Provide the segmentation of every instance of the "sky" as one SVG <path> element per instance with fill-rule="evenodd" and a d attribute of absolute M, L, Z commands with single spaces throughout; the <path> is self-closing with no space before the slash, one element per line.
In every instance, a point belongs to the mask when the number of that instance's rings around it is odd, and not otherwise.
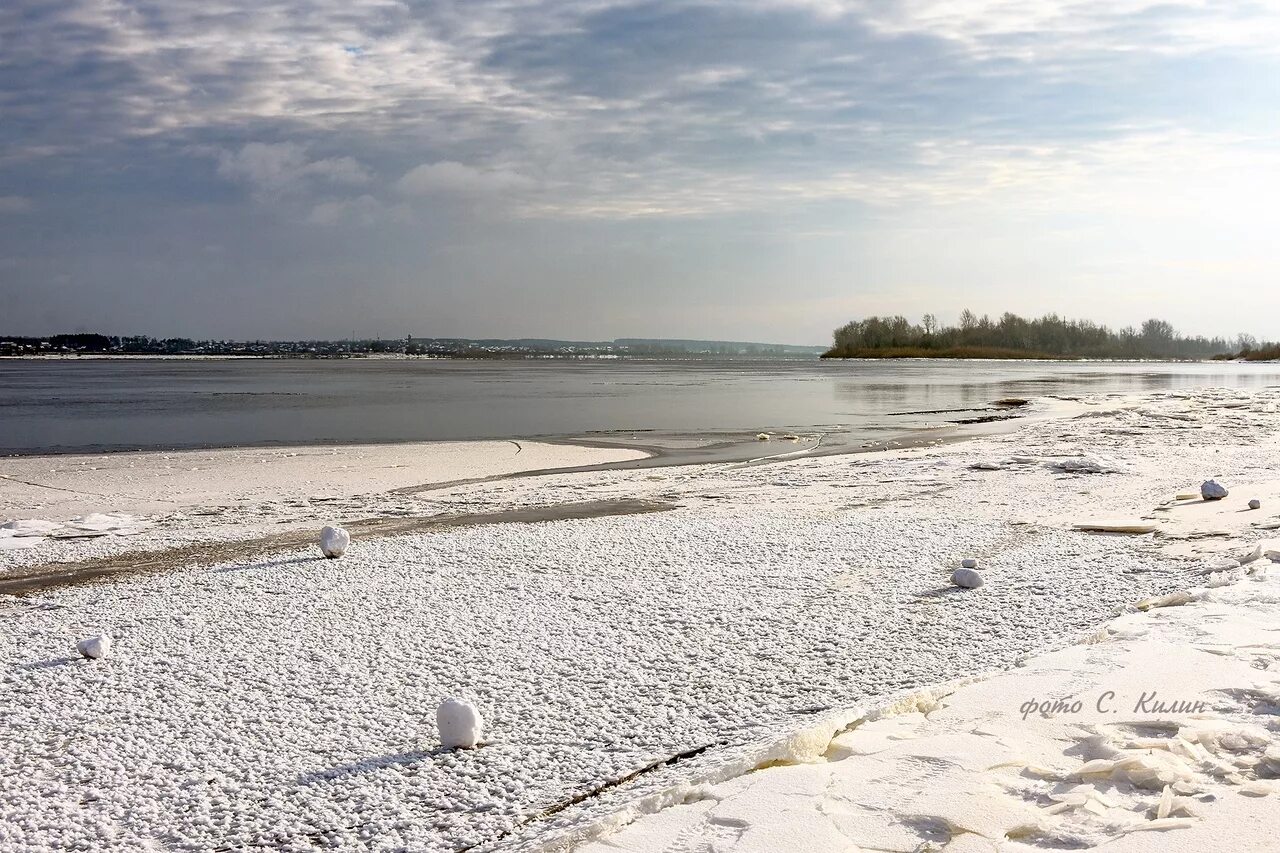
<path fill-rule="evenodd" d="M 875 313 L 954 320 L 961 310 L 1086 317 L 1120 327 L 1158 315 L 1188 333 L 1280 337 L 1280 2 L 1240 0 L 739 0 L 731 3 L 592 0 L 198 0 L 4 0 L 0 23 L 0 335 L 76 331 L 222 338 L 471 337 L 682 337 L 825 344 L 836 325 Z"/>

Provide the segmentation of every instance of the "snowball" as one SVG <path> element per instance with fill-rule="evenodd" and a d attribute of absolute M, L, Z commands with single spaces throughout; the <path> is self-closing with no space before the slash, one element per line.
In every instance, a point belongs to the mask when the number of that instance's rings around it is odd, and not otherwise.
<path fill-rule="evenodd" d="M 447 698 L 437 708 L 437 722 L 441 744 L 447 748 L 473 748 L 479 744 L 482 734 L 482 719 L 475 706 L 463 700 Z"/>
<path fill-rule="evenodd" d="M 86 638 L 77 643 L 77 649 L 85 658 L 98 659 L 106 657 L 110 654 L 111 646 L 111 638 L 106 635 L 99 635 Z"/>
<path fill-rule="evenodd" d="M 326 558 L 337 558 L 343 555 L 350 542 L 350 534 L 341 527 L 325 526 L 320 533 L 320 547 Z"/>
<path fill-rule="evenodd" d="M 1228 496 L 1228 490 L 1212 479 L 1206 481 L 1202 484 L 1200 489 L 1202 498 L 1207 501 L 1220 500 Z"/>
<path fill-rule="evenodd" d="M 952 583 L 960 587 L 968 589 L 974 589 L 982 586 L 984 583 L 981 573 L 969 568 L 959 568 L 951 576 Z"/>

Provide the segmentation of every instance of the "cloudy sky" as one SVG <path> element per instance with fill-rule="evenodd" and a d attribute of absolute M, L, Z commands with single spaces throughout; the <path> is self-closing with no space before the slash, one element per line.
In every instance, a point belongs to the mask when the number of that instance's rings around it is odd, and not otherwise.
<path fill-rule="evenodd" d="M 0 334 L 88 330 L 219 337 L 404 336 L 706 337 L 823 344 L 836 324 L 871 313 L 1048 312 L 1125 324 L 1157 314 L 1190 331 L 1280 337 L 1280 10 L 1273 0 L 741 0 L 734 2 L 575 0 L 4 0 L 0 23 Z"/>

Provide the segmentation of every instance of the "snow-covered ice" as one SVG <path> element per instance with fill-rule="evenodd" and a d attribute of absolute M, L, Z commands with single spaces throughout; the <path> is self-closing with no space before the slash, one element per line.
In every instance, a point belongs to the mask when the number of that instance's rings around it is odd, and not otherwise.
<path fill-rule="evenodd" d="M 11 457 L 0 460 L 0 519 L 65 518 L 112 512 L 152 515 L 227 505 L 241 509 L 262 501 L 348 498 L 423 484 L 505 475 L 515 472 L 643 458 L 647 453 L 633 449 L 584 447 L 532 441 L 454 441 L 363 445 L 262 447 Z"/>
<path fill-rule="evenodd" d="M 1210 392 L 1081 403 L 1087 417 L 1031 422 L 1012 433 L 945 446 L 775 462 L 571 474 L 455 486 L 423 496 L 381 493 L 332 500 L 325 516 L 340 519 L 440 512 L 478 513 L 586 500 L 645 497 L 679 507 L 655 514 L 450 528 L 360 542 L 335 573 L 312 547 L 216 566 L 193 565 L 0 601 L 0 850 L 249 847 L 448 851 L 509 845 L 519 850 L 575 837 L 640 801 L 707 796 L 692 780 L 727 779 L 770 760 L 820 753 L 857 708 L 1020 661 L 1093 633 L 1120 609 L 1202 584 L 1208 559 L 1246 557 L 1280 519 L 1224 503 L 1177 502 L 1210 471 L 1280 507 L 1278 391 Z M 0 565 L 19 566 L 245 534 L 244 516 L 266 530 L 279 518 L 310 525 L 315 503 L 267 505 L 260 513 L 168 514 L 134 536 L 48 541 L 33 549 L 0 552 Z M 485 748 L 441 752 L 430 737 L 440 696 L 464 696 L 485 712 Z M 102 665 L 67 655 L 77 638 L 108 631 L 127 652 Z M 977 594 L 959 594 L 945 568 L 981 553 L 992 581 Z M 1143 536 L 1100 535 L 1074 529 L 1083 519 L 1140 520 L 1157 528 Z M 1114 461 L 1114 470 L 1064 469 L 1050 461 L 1086 457 Z M 972 467 L 983 459 L 1032 459 L 993 470 Z"/>
<path fill-rule="evenodd" d="M 959 684 L 865 714 L 831 736 L 810 757 L 694 788 L 653 805 L 667 808 L 647 815 L 633 809 L 591 829 L 604 837 L 576 848 L 577 853 L 662 853 L 673 850 L 729 852 L 796 849 L 800 839 L 814 850 L 977 851 L 1012 853 L 1096 848 L 1119 853 L 1190 853 L 1275 850 L 1276 778 L 1280 773 L 1280 654 L 1273 639 L 1280 626 L 1280 578 L 1259 576 L 1239 584 L 1197 594 L 1171 609 L 1121 616 L 1087 642 L 1029 660 L 1015 670 Z"/>

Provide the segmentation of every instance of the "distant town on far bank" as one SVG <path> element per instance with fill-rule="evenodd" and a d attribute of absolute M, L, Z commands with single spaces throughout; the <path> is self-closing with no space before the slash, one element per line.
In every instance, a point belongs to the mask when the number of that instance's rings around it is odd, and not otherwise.
<path fill-rule="evenodd" d="M 26 336 L 0 336 L 0 356 L 148 355 L 284 358 L 355 358 L 385 356 L 494 359 L 551 357 L 570 358 L 672 357 L 695 358 L 817 358 L 827 347 L 728 341 L 626 338 L 609 341 L 573 341 L 531 338 L 509 339 L 425 338 L 409 336 L 397 339 L 370 339 L 277 341 L 257 340 L 196 340 L 182 337 L 116 336 L 85 332 L 38 337 Z"/>

